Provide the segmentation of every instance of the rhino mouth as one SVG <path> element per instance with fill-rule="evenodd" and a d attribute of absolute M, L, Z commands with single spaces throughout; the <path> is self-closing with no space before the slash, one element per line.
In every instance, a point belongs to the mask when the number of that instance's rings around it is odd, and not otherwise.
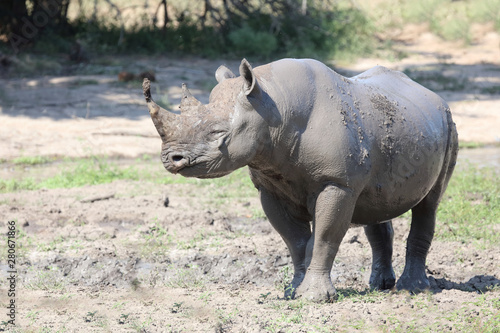
<path fill-rule="evenodd" d="M 229 171 L 216 171 L 212 170 L 207 162 L 199 161 L 200 162 L 190 164 L 183 167 L 175 172 L 185 177 L 191 177 L 198 178 L 202 179 L 217 178 L 225 176 L 231 172 Z"/>
<path fill-rule="evenodd" d="M 206 179 L 219 178 L 225 176 L 231 172 L 208 173 L 205 173 L 193 172 L 193 168 L 189 168 L 185 168 L 178 173 L 182 175 L 182 176 L 187 177 L 192 177 L 202 179 Z"/>

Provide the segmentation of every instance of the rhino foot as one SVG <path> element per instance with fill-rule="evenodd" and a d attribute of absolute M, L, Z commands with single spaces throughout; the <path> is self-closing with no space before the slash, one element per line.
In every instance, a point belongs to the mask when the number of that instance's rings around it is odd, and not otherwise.
<path fill-rule="evenodd" d="M 303 281 L 300 285 L 295 291 L 295 297 L 297 298 L 302 297 L 307 300 L 315 302 L 334 302 L 337 298 L 337 294 L 336 290 L 333 286 L 330 279 L 329 274 L 323 274 L 308 272 L 305 277 Z"/>
<path fill-rule="evenodd" d="M 369 282 L 371 289 L 382 290 L 387 290 L 392 289 L 395 285 L 396 283 L 395 274 L 392 268 L 389 269 L 381 271 L 372 271 Z"/>
<path fill-rule="evenodd" d="M 407 290 L 413 293 L 418 293 L 430 289 L 430 283 L 427 277 L 423 271 L 417 274 L 405 274 L 405 271 L 396 284 L 398 290 Z"/>

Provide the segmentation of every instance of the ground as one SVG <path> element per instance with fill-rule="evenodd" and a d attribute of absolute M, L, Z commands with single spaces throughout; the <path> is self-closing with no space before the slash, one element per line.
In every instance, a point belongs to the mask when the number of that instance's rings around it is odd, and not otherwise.
<path fill-rule="evenodd" d="M 372 292 L 367 288 L 371 265 L 371 252 L 362 228 L 349 229 L 335 261 L 332 277 L 340 298 L 330 305 L 283 299 L 283 287 L 291 274 L 290 258 L 284 243 L 263 215 L 255 191 L 238 188 L 238 182 L 221 185 L 215 181 L 187 182 L 177 180 L 163 183 L 128 180 L 64 189 L 25 190 L 0 194 L 0 212 L 3 234 L 7 234 L 8 221 L 15 221 L 17 250 L 16 327 L 6 329 L 22 332 L 246 332 L 414 331 L 497 332 L 500 321 L 500 263 L 500 247 L 479 241 L 464 242 L 436 239 L 429 254 L 427 271 L 433 290 L 417 295 L 393 291 L 385 293 Z M 80 160 L 62 161 L 62 157 L 86 158 L 100 156 L 117 158 L 112 162 L 125 170 L 129 165 L 158 177 L 163 174 L 159 159 L 160 141 L 148 115 L 139 82 L 122 83 L 117 81 L 117 73 L 124 68 L 136 72 L 152 68 L 158 81 L 153 84 L 153 96 L 162 103 L 174 107 L 180 102 L 181 82 L 186 82 L 194 95 L 206 103 L 210 88 L 215 85 L 214 72 L 222 62 L 237 73 L 239 61 L 159 57 L 100 59 L 100 65 L 70 69 L 75 75 L 0 79 L 0 154 L 2 179 L 18 179 L 29 175 L 41 180 L 81 166 Z M 498 33 L 488 33 L 474 45 L 468 47 L 438 40 L 430 34 L 418 33 L 418 37 L 409 36 L 396 46 L 409 56 L 401 60 L 363 59 L 349 65 L 330 63 L 338 71 L 350 76 L 377 64 L 401 70 L 438 93 L 449 101 L 462 143 L 499 144 L 500 53 Z M 408 216 L 394 220 L 395 233 L 394 268 L 398 277 L 403 269 L 406 237 L 409 229 Z M 0 301 L 5 313 L 8 303 L 6 254 L 2 253 Z M 32 166 L 14 162 L 32 156 L 59 157 L 55 162 Z M 8 316 L 0 315 L 1 330 Z M 244 170 L 236 175 L 245 180 Z"/>

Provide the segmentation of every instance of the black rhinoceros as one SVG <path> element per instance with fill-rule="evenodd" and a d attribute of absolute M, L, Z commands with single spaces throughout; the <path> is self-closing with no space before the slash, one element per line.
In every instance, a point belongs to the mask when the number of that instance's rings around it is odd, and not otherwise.
<path fill-rule="evenodd" d="M 143 89 L 152 119 L 162 140 L 161 159 L 167 171 L 189 177 L 207 178 L 224 176 L 243 166 L 248 166 L 252 180 L 259 192 L 264 211 L 272 225 L 281 235 L 290 251 L 294 266 L 294 276 L 290 286 L 285 292 L 286 297 L 302 296 L 317 301 L 333 300 L 337 294 L 330 277 L 332 265 L 340 244 L 349 226 L 363 225 L 374 255 L 370 283 L 372 288 L 389 289 L 395 287 L 395 276 L 392 266 L 393 229 L 390 220 L 412 209 L 411 231 L 408 238 L 405 269 L 397 283 L 397 288 L 418 291 L 430 287 L 425 271 L 426 258 L 434 233 L 437 207 L 454 169 L 458 147 L 457 132 L 448 106 L 439 96 L 413 81 L 402 73 L 378 66 L 351 78 L 341 76 L 320 62 L 314 60 L 284 59 L 253 69 L 244 58 L 239 69 L 239 78 L 223 65 L 216 70 L 217 86 L 212 90 L 208 104 L 204 105 L 192 96 L 184 84 L 180 115 L 162 109 L 151 98 L 149 81 L 145 80 Z"/>

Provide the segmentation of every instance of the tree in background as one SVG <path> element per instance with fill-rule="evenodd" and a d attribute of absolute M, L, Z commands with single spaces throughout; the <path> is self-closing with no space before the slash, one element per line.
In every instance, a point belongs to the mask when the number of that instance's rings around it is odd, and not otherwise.
<path fill-rule="evenodd" d="M 326 0 L 153 0 L 138 0 L 128 2 L 119 7 L 114 0 L 80 0 L 71 2 L 73 14 L 78 7 L 76 18 L 68 19 L 69 0 L 3 0 L 0 5 L 0 38 L 16 52 L 24 47 L 38 43 L 44 45 L 43 50 L 66 52 L 77 42 L 95 53 L 124 52 L 177 52 L 208 56 L 226 54 L 267 58 L 272 55 L 289 56 L 325 56 L 350 48 L 357 48 L 361 45 L 367 45 L 372 33 L 369 28 L 369 22 L 361 11 L 352 5 L 339 7 L 338 1 Z M 42 37 L 50 34 L 50 38 Z"/>
<path fill-rule="evenodd" d="M 62 35 L 67 34 L 70 27 L 67 18 L 67 12 L 70 0 L 3 0 L 0 4 L 0 34 L 5 35 L 12 47 L 16 52 L 21 48 L 37 40 L 45 29 L 50 29 Z"/>

